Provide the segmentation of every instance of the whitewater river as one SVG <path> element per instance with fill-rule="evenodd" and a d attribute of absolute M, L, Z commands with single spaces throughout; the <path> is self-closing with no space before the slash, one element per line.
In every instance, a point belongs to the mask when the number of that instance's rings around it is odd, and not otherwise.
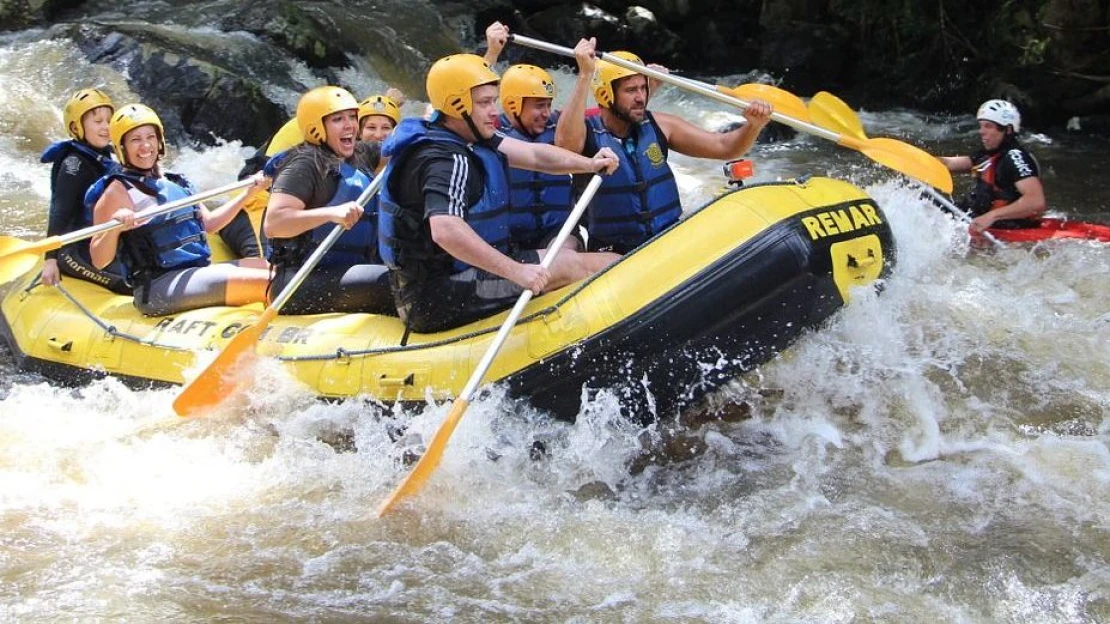
<path fill-rule="evenodd" d="M 393 414 L 359 401 L 324 405 L 265 367 L 247 397 L 215 418 L 173 421 L 174 390 L 134 391 L 111 379 L 69 390 L 14 369 L 9 353 L 0 353 L 0 621 L 487 622 L 1108 622 L 1110 614 L 1110 248 L 1080 243 L 969 254 L 966 230 L 897 178 L 858 154 L 807 136 L 755 148 L 756 182 L 810 173 L 845 178 L 865 188 L 884 209 L 898 241 L 898 266 L 882 296 L 859 292 L 851 306 L 778 358 L 711 397 L 728 420 L 702 426 L 681 444 L 698 450 L 683 461 L 636 462 L 643 440 L 656 436 L 625 423 L 604 394 L 568 426 L 505 400 L 498 388 L 471 406 L 431 484 L 413 504 L 382 520 L 373 511 L 405 472 L 398 459 L 411 438 L 392 443 L 381 419 L 409 418 L 413 434 L 434 432 L 449 406 L 435 404 L 416 414 Z M 0 232 L 39 237 L 45 226 L 49 169 L 36 156 L 60 131 L 65 94 L 92 81 L 127 99 L 123 78 L 104 68 L 88 67 L 64 44 L 0 47 Z M 1024 137 L 1041 161 L 1052 210 L 1110 223 L 1110 193 L 1105 186 L 1110 144 L 1063 131 Z M 937 153 L 965 153 L 976 144 L 972 118 L 927 118 L 910 110 L 863 113 L 869 135 L 895 137 Z M 230 181 L 249 148 L 232 143 L 209 149 L 171 149 L 169 164 L 204 188 Z M 673 157 L 687 206 L 699 205 L 722 186 L 719 163 Z M 737 117 L 713 103 L 665 90 L 652 105 L 718 127 Z M 544 439 L 549 456 L 532 460 L 528 451 L 534 439 Z"/>

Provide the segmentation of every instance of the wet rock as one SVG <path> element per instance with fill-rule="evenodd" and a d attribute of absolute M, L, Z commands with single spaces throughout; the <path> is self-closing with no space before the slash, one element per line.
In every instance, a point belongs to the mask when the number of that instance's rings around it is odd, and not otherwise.
<path fill-rule="evenodd" d="M 583 485 L 573 492 L 572 494 L 576 500 L 584 502 L 595 500 L 602 501 L 613 501 L 617 499 L 617 493 L 604 482 L 594 481 Z"/>
<path fill-rule="evenodd" d="M 286 110 L 266 97 L 260 82 L 227 63 L 216 54 L 201 48 L 197 41 L 181 37 L 178 32 L 156 25 L 87 23 L 79 25 L 72 24 L 54 27 L 52 35 L 72 39 L 92 62 L 107 64 L 128 76 L 130 87 L 140 95 L 143 102 L 155 110 L 163 122 L 168 140 L 176 142 L 188 139 L 212 145 L 218 138 L 242 140 L 245 144 L 259 144 L 287 119 Z M 266 47 L 260 44 L 256 49 L 261 53 Z"/>
<path fill-rule="evenodd" d="M 80 0 L 0 0 L 0 30 L 16 30 L 40 24 L 52 18 L 59 10 L 77 4 L 81 4 Z"/>
<path fill-rule="evenodd" d="M 640 437 L 642 452 L 629 463 L 629 473 L 634 475 L 643 472 L 647 467 L 680 463 L 703 455 L 708 447 L 701 432 L 690 430 L 679 424 L 663 424 L 654 432 L 644 432 Z"/>
<path fill-rule="evenodd" d="M 762 35 L 759 53 L 759 67 L 783 78 L 783 87 L 789 90 L 804 94 L 820 91 L 832 82 L 850 73 L 851 56 L 844 53 L 849 47 L 847 33 L 835 28 L 809 24 L 804 30 L 792 26 L 770 29 Z"/>
<path fill-rule="evenodd" d="M 323 16 L 312 11 L 310 7 L 302 7 L 288 0 L 278 2 L 250 3 L 229 15 L 222 27 L 229 30 L 238 29 L 265 37 L 293 53 L 311 67 L 321 68 L 346 66 L 348 62 L 343 39 L 335 37 L 335 31 L 322 20 Z"/>
<path fill-rule="evenodd" d="M 618 16 L 591 4 L 582 3 L 578 4 L 556 5 L 526 17 L 527 24 L 545 40 L 570 47 L 584 37 L 596 37 L 602 50 L 609 50 L 627 48 L 629 29 Z"/>
<path fill-rule="evenodd" d="M 628 8 L 624 15 L 625 22 L 628 24 L 631 40 L 641 42 L 651 42 L 651 59 L 644 62 L 655 62 L 664 61 L 672 63 L 681 57 L 682 51 L 682 42 L 680 38 L 661 24 L 650 10 L 639 6 L 633 6 Z"/>

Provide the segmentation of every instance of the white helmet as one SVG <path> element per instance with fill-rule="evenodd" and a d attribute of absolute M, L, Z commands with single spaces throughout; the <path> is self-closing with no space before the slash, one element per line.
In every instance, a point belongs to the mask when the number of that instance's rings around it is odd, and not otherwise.
<path fill-rule="evenodd" d="M 985 120 L 993 122 L 1003 127 L 1011 126 L 1016 134 L 1020 129 L 1021 117 L 1017 108 L 1011 103 L 1007 101 L 998 99 L 993 99 L 985 102 L 979 107 L 976 116 L 977 120 Z"/>

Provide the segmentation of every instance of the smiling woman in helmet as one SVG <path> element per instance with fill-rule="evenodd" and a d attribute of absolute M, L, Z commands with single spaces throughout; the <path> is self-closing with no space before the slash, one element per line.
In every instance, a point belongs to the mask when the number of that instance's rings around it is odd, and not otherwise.
<path fill-rule="evenodd" d="M 399 89 L 390 87 L 384 95 L 373 95 L 359 103 L 358 118 L 360 139 L 364 141 L 383 142 L 400 122 L 401 117 L 400 108 L 404 103 L 404 96 Z"/>
<path fill-rule="evenodd" d="M 359 104 L 349 92 L 335 85 L 314 88 L 301 96 L 297 107 L 296 118 L 305 142 L 290 150 L 279 166 L 263 220 L 264 231 L 270 240 L 271 250 L 269 258 L 273 268 L 272 293 L 276 294 L 284 288 L 316 248 L 338 223 L 346 230 L 319 262 L 283 309 L 284 314 L 307 314 L 323 312 L 354 312 L 393 313 L 393 304 L 386 267 L 381 264 L 377 251 L 376 198 L 365 208 L 355 201 L 370 184 L 373 169 L 360 151 L 364 145 L 358 142 L 358 124 Z"/>
<path fill-rule="evenodd" d="M 404 94 L 398 89 L 390 86 L 384 95 L 373 95 L 359 103 L 358 118 L 360 140 L 368 143 L 371 149 L 378 153 L 378 163 L 374 169 L 374 173 L 380 173 L 389 160 L 380 156 L 381 145 L 384 141 L 393 131 L 400 122 L 401 116 L 400 108 L 404 103 Z"/>
<path fill-rule="evenodd" d="M 972 171 L 977 180 L 971 192 L 959 204 L 973 216 L 970 227 L 975 232 L 981 232 L 989 228 L 1012 228 L 1037 227 L 1036 218 L 1046 210 L 1046 203 L 1037 160 L 1017 140 L 1016 135 L 1021 129 L 1021 114 L 1012 103 L 996 98 L 983 103 L 977 111 L 978 131 L 983 148 L 969 156 L 941 157 L 941 161 L 953 172 Z"/>
<path fill-rule="evenodd" d="M 43 153 L 40 161 L 52 163 L 51 178 L 51 200 L 47 236 L 57 236 L 92 225 L 92 213 L 84 207 L 85 192 L 100 178 L 120 166 L 112 157 L 109 124 L 114 108 L 110 98 L 98 89 L 87 88 L 77 91 L 65 104 L 63 119 L 70 139 L 52 144 Z M 124 277 L 123 268 L 117 263 L 102 271 L 92 265 L 87 242 L 80 241 L 47 253 L 41 280 L 48 285 L 56 285 L 60 279 L 60 273 L 93 282 L 122 294 L 131 294 L 131 288 Z"/>
<path fill-rule="evenodd" d="M 539 265 L 541 251 L 512 249 L 509 236 L 508 166 L 555 174 L 590 173 L 613 169 L 617 158 L 607 149 L 591 159 L 545 144 L 516 140 L 496 130 L 499 77 L 482 58 L 472 54 L 458 54 L 438 59 L 429 70 L 425 87 L 434 113 L 431 120 L 405 118 L 382 149 L 390 157 L 379 222 L 380 252 L 393 273 L 396 308 L 410 329 L 424 333 L 453 328 L 510 307 L 525 288 L 537 293 L 579 280 L 581 266 L 574 266 L 559 254 L 548 271 Z"/>
<path fill-rule="evenodd" d="M 152 109 L 140 104 L 130 104 L 114 112 L 109 125 L 110 135 L 123 168 L 102 178 L 89 189 L 84 202 L 93 209 L 93 223 L 100 224 L 115 219 L 125 224 L 124 228 L 101 233 L 89 240 L 92 263 L 99 268 L 106 267 L 119 255 L 135 288 L 135 305 L 145 315 L 165 315 L 196 308 L 220 305 L 238 305 L 264 301 L 268 272 L 260 259 L 229 263 L 212 264 L 206 233 L 218 230 L 229 222 L 252 194 L 264 188 L 265 178 L 259 175 L 249 191 L 213 210 L 199 203 L 138 223 L 135 218 L 136 212 L 159 205 L 187 198 L 194 189 L 184 177 L 161 170 L 160 162 L 167 150 L 162 123 Z"/>

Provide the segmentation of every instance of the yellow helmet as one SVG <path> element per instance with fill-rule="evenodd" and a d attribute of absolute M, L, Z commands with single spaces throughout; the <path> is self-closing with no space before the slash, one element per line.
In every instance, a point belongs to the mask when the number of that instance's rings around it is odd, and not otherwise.
<path fill-rule="evenodd" d="M 639 75 L 639 72 L 630 70 L 605 61 L 599 60 L 596 64 L 595 71 L 592 78 L 592 83 L 596 100 L 601 107 L 610 108 L 616 99 L 613 89 L 613 83 L 618 80 L 630 76 Z M 609 54 L 625 60 L 641 64 L 644 64 L 640 57 L 630 52 L 624 51 L 616 51 Z"/>
<path fill-rule="evenodd" d="M 297 122 L 306 142 L 313 145 L 322 145 L 327 139 L 326 130 L 323 123 L 324 118 L 337 112 L 348 110 L 359 110 L 359 104 L 352 94 L 343 88 L 332 86 L 321 86 L 304 93 L 297 104 L 296 116 Z"/>
<path fill-rule="evenodd" d="M 500 92 L 500 100 L 502 108 L 509 115 L 520 115 L 523 108 L 523 99 L 527 97 L 538 98 L 554 98 L 555 94 L 554 82 L 548 72 L 537 66 L 524 64 L 510 66 L 501 77 Z"/>
<path fill-rule="evenodd" d="M 390 97 L 383 95 L 375 95 L 367 98 L 360 103 L 358 109 L 358 120 L 360 125 L 364 117 L 375 115 L 379 115 L 391 118 L 395 127 L 400 121 L 400 108 L 396 102 Z"/>
<path fill-rule="evenodd" d="M 125 134 L 136 128 L 147 125 L 155 126 L 159 140 L 159 156 L 164 156 L 166 151 L 163 126 L 157 114 L 147 106 L 140 104 L 128 104 L 117 111 L 110 120 L 109 131 L 116 155 L 121 163 L 128 164 L 123 144 L 123 138 Z"/>
<path fill-rule="evenodd" d="M 437 60 L 430 69 L 426 81 L 426 88 L 430 103 L 434 109 L 456 119 L 462 119 L 464 115 L 469 116 L 473 111 L 473 103 L 470 90 L 476 87 L 499 82 L 499 77 L 482 58 L 473 54 L 455 54 Z"/>
<path fill-rule="evenodd" d="M 114 107 L 108 95 L 98 89 L 92 88 L 78 90 L 65 104 L 63 119 L 68 133 L 73 139 L 84 140 L 84 130 L 82 124 L 82 118 L 88 112 L 97 108 L 106 106 L 114 113 Z"/>

